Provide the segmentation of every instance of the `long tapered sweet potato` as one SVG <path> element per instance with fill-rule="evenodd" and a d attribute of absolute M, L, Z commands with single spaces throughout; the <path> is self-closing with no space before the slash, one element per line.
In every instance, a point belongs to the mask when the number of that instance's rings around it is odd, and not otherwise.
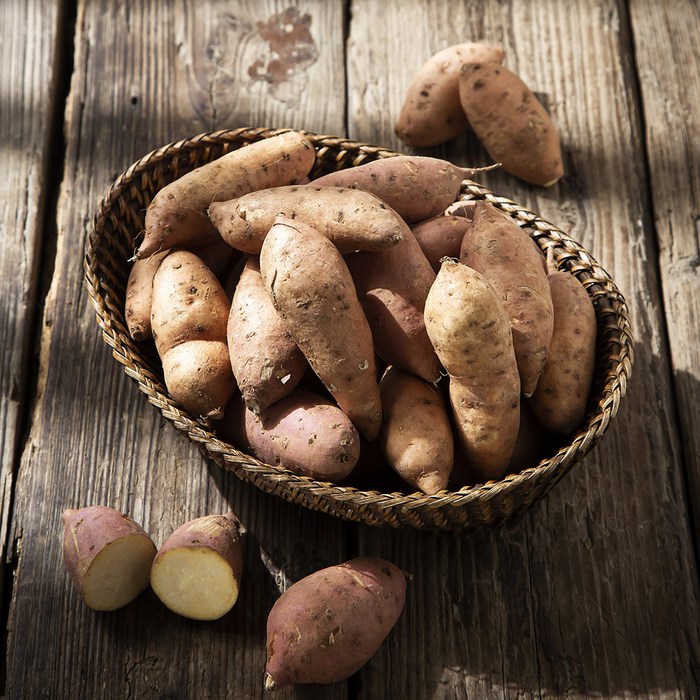
<path fill-rule="evenodd" d="M 178 246 L 192 247 L 216 240 L 218 233 L 207 217 L 207 209 L 212 202 L 229 200 L 258 189 L 297 183 L 309 174 L 315 159 L 315 153 L 312 145 L 301 132 L 289 131 L 245 146 L 195 169 L 158 191 L 146 212 L 145 235 L 137 254 L 138 258 L 146 257 L 161 250 Z"/>
<path fill-rule="evenodd" d="M 151 586 L 158 597 L 170 610 L 185 617 L 198 620 L 214 620 L 220 618 L 232 608 L 239 595 L 243 565 L 243 558 L 239 519 L 235 513 L 230 512 L 224 515 L 213 515 L 201 517 L 187 522 L 170 535 L 160 548 L 153 562 L 150 573 Z"/>
<path fill-rule="evenodd" d="M 400 617 L 405 601 L 406 575 L 393 564 L 380 558 L 363 557 L 317 571 L 295 583 L 284 592 L 271 609 L 267 622 L 267 654 L 265 689 L 272 690 L 296 683 L 333 683 L 347 678 L 366 664 L 386 638 Z"/>
<path fill-rule="evenodd" d="M 110 611 L 123 607 L 133 600 L 148 586 L 151 564 L 156 554 L 156 547 L 143 528 L 126 515 L 110 507 L 104 506 L 92 506 L 75 510 L 70 508 L 62 514 L 64 529 L 62 553 L 65 565 L 73 583 L 88 607 L 101 611 Z"/>
<path fill-rule="evenodd" d="M 274 306 L 262 280 L 258 256 L 251 256 L 245 264 L 234 293 L 227 326 L 228 348 L 234 376 L 246 405 L 255 415 L 259 414 L 272 404 L 290 393 L 299 383 L 308 365 L 303 354 L 294 341 Z"/>
<path fill-rule="evenodd" d="M 460 256 L 460 261 L 484 275 L 497 292 L 510 320 L 513 336 L 513 342 L 521 378 L 523 394 L 528 398 L 533 393 L 545 364 L 553 329 L 553 311 L 552 300 L 544 264 L 544 258 L 533 241 L 512 219 L 485 202 L 477 202 L 472 223 L 463 239 Z"/>
<path fill-rule="evenodd" d="M 227 243 L 238 250 L 253 254 L 259 253 L 264 239 L 278 214 L 309 224 L 332 241 L 342 253 L 358 250 L 381 251 L 396 245 L 402 240 L 402 227 L 395 214 L 378 198 L 371 193 L 340 187 L 319 187 L 314 184 L 278 187 L 253 192 L 233 200 L 213 203 L 209 209 L 209 217 Z"/>
<path fill-rule="evenodd" d="M 414 225 L 412 229 L 415 237 L 428 260 L 436 273 L 439 271 L 442 258 L 446 257 L 459 258 L 463 238 L 472 221 L 463 216 L 445 215 L 429 218 Z"/>
<path fill-rule="evenodd" d="M 378 434 L 381 422 L 381 403 L 377 381 L 372 334 L 358 299 L 354 284 L 343 258 L 335 246 L 324 236 L 305 224 L 279 216 L 264 241 L 260 256 L 260 268 L 265 285 L 290 333 L 312 368 L 343 410 L 368 439 L 374 439 Z"/>
<path fill-rule="evenodd" d="M 423 147 L 433 146 L 444 142 L 456 136 L 467 128 L 468 122 L 460 101 L 459 90 L 460 71 L 463 64 L 487 61 L 503 62 L 504 52 L 502 48 L 481 43 L 462 43 L 445 48 L 434 55 L 420 67 L 410 82 L 395 130 L 398 137 L 405 143 L 412 146 Z"/>
<path fill-rule="evenodd" d="M 508 317 L 495 290 L 480 273 L 454 260 L 445 259 L 427 298 L 425 309 L 426 328 L 438 355 L 450 377 L 449 392 L 457 430 L 471 468 L 485 479 L 500 478 L 506 470 L 518 436 L 520 405 L 520 382 Z"/>

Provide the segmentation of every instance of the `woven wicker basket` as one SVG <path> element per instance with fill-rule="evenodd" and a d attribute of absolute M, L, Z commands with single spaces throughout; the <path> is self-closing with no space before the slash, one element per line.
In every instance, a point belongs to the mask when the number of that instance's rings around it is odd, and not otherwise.
<path fill-rule="evenodd" d="M 633 348 L 626 302 L 607 273 L 577 242 L 527 209 L 469 180 L 464 180 L 458 200 L 486 200 L 512 216 L 529 233 L 543 251 L 552 248 L 559 267 L 577 275 L 594 302 L 598 323 L 597 367 L 588 412 L 583 425 L 557 453 L 531 468 L 498 481 L 429 496 L 418 493 L 381 493 L 320 482 L 259 461 L 217 438 L 209 427 L 188 415 L 167 395 L 157 357 L 129 338 L 124 317 L 125 288 L 137 236 L 143 229 L 143 213 L 158 190 L 185 173 L 232 150 L 283 131 L 260 128 L 245 128 L 204 134 L 162 147 L 141 159 L 119 176 L 100 205 L 87 239 L 84 266 L 86 283 L 105 342 L 113 349 L 113 355 L 152 403 L 216 463 L 265 491 L 301 505 L 346 519 L 376 525 L 441 530 L 466 530 L 500 523 L 528 508 L 545 493 L 596 444 L 610 424 L 625 393 L 633 358 Z M 384 149 L 334 137 L 306 134 L 316 148 L 316 162 L 312 176 L 398 154 Z"/>

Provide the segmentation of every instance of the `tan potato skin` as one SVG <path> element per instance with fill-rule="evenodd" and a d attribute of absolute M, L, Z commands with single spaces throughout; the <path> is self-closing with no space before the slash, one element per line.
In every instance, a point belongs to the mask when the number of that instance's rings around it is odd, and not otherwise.
<path fill-rule="evenodd" d="M 554 309 L 554 329 L 547 360 L 536 390 L 530 400 L 530 405 L 538 421 L 546 428 L 555 433 L 568 434 L 575 430 L 583 421 L 595 367 L 595 349 L 597 332 L 595 311 L 590 298 L 582 284 L 571 274 L 556 270 L 548 275 Z"/>
<path fill-rule="evenodd" d="M 125 536 L 139 535 L 151 542 L 154 558 L 156 554 L 156 548 L 143 528 L 126 515 L 108 506 L 90 506 L 79 509 L 68 509 L 63 512 L 62 519 L 64 530 L 62 553 L 67 571 L 78 593 L 82 596 L 84 578 L 94 559 L 107 545 Z M 145 589 L 148 584 L 146 579 Z"/>
<path fill-rule="evenodd" d="M 487 61 L 503 62 L 505 54 L 501 47 L 478 43 L 464 43 L 451 46 L 435 54 L 418 70 L 410 82 L 395 130 L 397 136 L 406 144 L 418 147 L 429 147 L 445 142 L 463 132 L 469 125 L 460 101 L 459 92 L 460 70 L 463 64 Z"/>
<path fill-rule="evenodd" d="M 127 283 L 125 313 L 129 333 L 132 339 L 138 342 L 144 341 L 150 338 L 152 332 L 151 325 L 151 315 L 153 292 L 153 279 L 161 263 L 168 251 L 164 251 L 142 259 L 135 261 L 131 269 Z"/>
<path fill-rule="evenodd" d="M 163 365 L 165 379 L 168 390 L 172 397 L 193 415 L 214 419 L 222 418 L 224 409 L 235 389 L 235 385 L 226 342 L 229 302 L 221 285 L 213 274 L 194 253 L 187 251 L 172 251 L 163 261 L 155 276 L 151 319 L 154 340 Z"/>
<path fill-rule="evenodd" d="M 264 239 L 278 214 L 309 224 L 332 241 L 342 253 L 360 250 L 382 251 L 398 244 L 402 239 L 402 227 L 395 214 L 378 198 L 371 193 L 340 187 L 320 187 L 315 184 L 311 185 L 286 186 L 257 191 L 231 201 L 213 203 L 209 209 L 210 219 L 223 238 L 231 247 L 254 255 L 260 252 Z"/>
<path fill-rule="evenodd" d="M 426 302 L 425 313 L 427 331 L 444 366 L 450 376 L 449 394 L 459 438 L 471 468 L 486 480 L 500 478 L 506 470 L 518 436 L 520 405 L 520 383 L 508 319 L 493 288 L 482 274 L 448 258 L 443 263 Z"/>
<path fill-rule="evenodd" d="M 255 415 L 259 414 L 272 404 L 287 395 L 297 386 L 308 366 L 307 361 L 289 333 L 283 320 L 275 308 L 263 282 L 258 256 L 251 256 L 245 264 L 234 293 L 228 320 L 227 332 L 229 353 L 234 376 L 246 405 Z"/>
<path fill-rule="evenodd" d="M 341 254 L 327 238 L 307 225 L 279 216 L 264 241 L 260 256 L 260 268 L 265 285 L 289 331 L 310 365 L 343 410 L 369 440 L 377 438 L 381 423 L 381 402 L 377 382 L 372 334 L 358 299 L 353 281 Z"/>
<path fill-rule="evenodd" d="M 380 385 L 384 417 L 380 440 L 386 459 L 392 467 L 407 483 L 429 495 L 434 494 L 446 488 L 452 470 L 454 458 L 454 440 L 446 405 L 438 389 L 433 385 L 413 375 L 390 367 L 383 376 Z"/>
<path fill-rule="evenodd" d="M 435 278 L 435 273 L 410 229 L 404 222 L 404 239 L 401 244 L 382 253 L 358 252 L 345 257 L 356 287 L 358 295 L 372 331 L 376 353 L 387 363 L 414 374 L 430 382 L 438 381 L 440 374 L 440 363 L 426 332 L 423 314 L 426 297 Z"/>
<path fill-rule="evenodd" d="M 329 400 L 315 394 L 297 389 L 268 408 L 257 416 L 245 408 L 243 402 L 234 398 L 229 405 L 221 426 L 222 435 L 240 448 L 250 452 L 261 461 L 324 481 L 336 482 L 348 476 L 357 462 L 360 454 L 360 437 L 354 425 L 341 409 Z"/>
<path fill-rule="evenodd" d="M 508 315 L 513 333 L 513 342 L 521 378 L 523 394 L 527 397 L 532 395 L 545 364 L 553 329 L 553 305 L 545 268 L 545 260 L 534 242 L 514 221 L 485 202 L 479 202 L 475 205 L 473 222 L 463 239 L 459 261 L 484 275 L 495 289 Z"/>
<path fill-rule="evenodd" d="M 459 258 L 463 238 L 472 221 L 462 216 L 448 215 L 442 215 L 433 217 L 415 224 L 412 228 L 414 235 L 426 257 L 436 273 L 440 270 L 442 257 Z"/>
<path fill-rule="evenodd" d="M 503 169 L 529 183 L 546 187 L 554 184 L 564 173 L 559 135 L 549 115 L 526 84 L 514 73 L 497 62 L 475 62 L 463 65 L 459 83 L 459 92 L 462 105 L 471 126 L 493 160 L 502 164 Z"/>
<path fill-rule="evenodd" d="M 207 216 L 207 209 L 212 202 L 229 200 L 258 189 L 297 183 L 309 173 L 315 161 L 315 153 L 312 144 L 299 132 L 289 131 L 242 147 L 184 175 L 162 189 L 156 194 L 146 212 L 145 237 L 137 253 L 139 259 L 164 249 L 179 246 L 191 247 L 215 241 L 219 236 Z"/>
<path fill-rule="evenodd" d="M 400 617 L 405 601 L 406 575 L 393 564 L 380 558 L 366 557 L 353 559 L 342 564 L 317 571 L 295 583 L 283 593 L 273 606 L 267 619 L 267 655 L 265 689 L 272 690 L 296 683 L 332 683 L 345 679 L 365 665 L 378 649 Z"/>
<path fill-rule="evenodd" d="M 405 155 L 379 159 L 356 167 L 347 168 L 330 173 L 315 180 L 313 185 L 343 187 L 371 193 L 389 205 L 404 221 L 411 224 L 442 213 L 457 197 L 463 180 L 470 172 L 447 161 L 433 157 Z"/>

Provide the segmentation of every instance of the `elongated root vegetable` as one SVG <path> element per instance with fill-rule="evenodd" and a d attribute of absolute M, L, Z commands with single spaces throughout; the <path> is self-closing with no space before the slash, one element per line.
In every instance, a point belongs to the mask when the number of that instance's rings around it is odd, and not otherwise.
<path fill-rule="evenodd" d="M 263 241 L 278 214 L 313 226 L 317 231 L 330 239 L 342 253 L 358 250 L 381 251 L 396 245 L 402 240 L 402 227 L 394 212 L 387 208 L 385 203 L 371 193 L 340 187 L 318 187 L 314 184 L 271 188 L 254 192 L 231 201 L 213 203 L 209 209 L 209 217 L 229 245 L 242 251 L 254 254 L 260 252 Z"/>
<path fill-rule="evenodd" d="M 127 284 L 125 314 L 127 325 L 131 338 L 138 342 L 148 339 L 151 335 L 151 316 L 153 292 L 153 279 L 161 263 L 168 251 L 164 251 L 136 261 L 131 268 Z"/>
<path fill-rule="evenodd" d="M 440 261 L 444 257 L 459 258 L 463 238 L 472 221 L 462 216 L 446 215 L 429 218 L 416 224 L 412 228 L 414 235 L 426 257 L 437 274 L 441 265 Z"/>
<path fill-rule="evenodd" d="M 259 414 L 272 404 L 290 393 L 300 381 L 308 365 L 306 359 L 288 332 L 284 322 L 275 308 L 263 282 L 257 256 L 251 256 L 245 264 L 234 293 L 227 328 L 228 346 L 233 373 L 246 405 L 255 415 Z"/>
<path fill-rule="evenodd" d="M 314 180 L 313 185 L 324 186 L 346 187 L 374 194 L 392 208 L 405 221 L 410 224 L 442 213 L 457 197 L 463 179 L 473 172 L 444 160 L 430 157 L 405 155 L 381 159 L 355 167 L 335 171 Z"/>
<path fill-rule="evenodd" d="M 571 274 L 561 271 L 552 271 L 548 276 L 554 308 L 554 330 L 545 366 L 530 404 L 539 422 L 553 433 L 568 434 L 579 426 L 584 416 L 595 367 L 596 319 L 594 307 L 583 285 Z"/>
<path fill-rule="evenodd" d="M 91 506 L 76 510 L 68 509 L 61 515 L 64 527 L 63 548 L 63 557 L 68 572 L 75 586 L 88 607 L 100 611 L 110 611 L 123 607 L 133 600 L 148 586 L 151 564 L 156 554 L 156 548 L 150 538 L 140 526 L 127 516 L 107 506 Z"/>
<path fill-rule="evenodd" d="M 360 437 L 354 425 L 341 409 L 329 400 L 315 394 L 297 389 L 256 416 L 240 401 L 234 398 L 229 404 L 221 426 L 222 435 L 268 464 L 283 467 L 319 480 L 337 482 L 348 476 L 358 461 L 360 450 Z"/>
<path fill-rule="evenodd" d="M 289 131 L 240 148 L 184 175 L 162 189 L 157 193 L 146 212 L 145 236 L 136 257 L 142 258 L 164 249 L 180 246 L 189 247 L 218 239 L 218 233 L 207 217 L 207 209 L 212 202 L 230 200 L 254 190 L 297 183 L 309 173 L 315 159 L 314 146 L 299 132 Z"/>
<path fill-rule="evenodd" d="M 383 450 L 389 464 L 406 482 L 427 494 L 434 494 L 447 487 L 454 460 L 454 446 L 451 426 L 444 400 L 436 387 L 415 376 L 389 367 L 380 382 L 384 419 L 380 438 Z"/>
<path fill-rule="evenodd" d="M 530 237 L 511 219 L 486 202 L 479 202 L 475 205 L 473 222 L 463 240 L 460 257 L 461 262 L 484 275 L 497 292 L 509 318 L 513 334 L 513 341 L 524 394 L 527 398 L 532 395 L 545 364 L 553 329 L 553 305 L 543 257 Z"/>
<path fill-rule="evenodd" d="M 358 252 L 346 257 L 361 303 L 372 331 L 376 353 L 387 363 L 414 374 L 428 381 L 437 381 L 440 375 L 440 364 L 426 331 L 423 315 L 425 300 L 435 277 L 435 273 L 410 229 L 404 222 L 404 240 L 397 246 L 381 253 Z"/>
<path fill-rule="evenodd" d="M 458 434 L 471 468 L 484 478 L 493 479 L 501 477 L 506 470 L 518 436 L 520 405 L 520 383 L 508 318 L 494 289 L 480 273 L 458 262 L 446 259 L 426 300 L 425 315 L 427 331 L 442 362 L 450 377 L 449 392 Z"/>
<path fill-rule="evenodd" d="M 223 289 L 214 275 L 195 254 L 187 251 L 172 251 L 163 261 L 154 279 L 152 314 L 152 330 L 157 349 L 162 361 L 166 385 L 171 396 L 193 415 L 214 419 L 222 418 L 224 409 L 235 389 L 235 385 L 226 340 L 226 333 L 229 310 L 229 302 Z"/>
<path fill-rule="evenodd" d="M 504 58 L 504 51 L 500 47 L 477 43 L 463 43 L 446 48 L 432 56 L 416 73 L 410 82 L 395 130 L 398 137 L 406 144 L 419 147 L 427 147 L 442 143 L 456 136 L 467 128 L 468 122 L 461 105 L 459 94 L 460 71 L 463 64 L 487 61 L 502 62 Z"/>
<path fill-rule="evenodd" d="M 224 515 L 214 515 L 197 518 L 182 525 L 171 534 L 159 549 L 152 566 L 150 574 L 151 586 L 158 597 L 170 610 L 185 617 L 197 620 L 214 620 L 223 616 L 234 606 L 239 594 L 243 564 L 242 542 L 240 536 L 240 523 L 235 513 L 231 512 Z"/>
<path fill-rule="evenodd" d="M 393 564 L 382 559 L 368 557 L 353 559 L 345 563 L 318 571 L 292 585 L 274 604 L 267 621 L 267 655 L 265 690 L 272 690 L 296 683 L 332 683 L 345 679 L 360 669 L 373 656 L 400 617 L 405 601 L 406 575 Z"/>
<path fill-rule="evenodd" d="M 372 335 L 358 298 L 351 276 L 339 251 L 328 239 L 307 225 L 279 216 L 264 241 L 260 256 L 261 273 L 267 289 L 292 336 L 311 366 L 342 409 L 369 440 L 377 437 L 381 423 L 381 402 L 377 382 Z"/>
<path fill-rule="evenodd" d="M 553 185 L 563 174 L 563 166 L 559 135 L 549 115 L 526 84 L 514 73 L 497 62 L 481 61 L 467 64 L 462 67 L 459 85 L 459 92 L 462 106 L 472 128 L 494 161 L 501 163 L 504 170 L 530 183 L 547 187 Z"/>

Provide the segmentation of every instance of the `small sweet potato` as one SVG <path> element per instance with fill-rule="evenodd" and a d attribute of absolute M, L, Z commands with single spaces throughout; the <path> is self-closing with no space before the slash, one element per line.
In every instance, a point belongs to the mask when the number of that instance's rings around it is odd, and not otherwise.
<path fill-rule="evenodd" d="M 131 338 L 138 342 L 147 340 L 151 335 L 151 316 L 153 292 L 153 279 L 163 259 L 169 251 L 163 251 L 135 261 L 131 269 L 127 283 L 125 313 L 126 322 Z"/>
<path fill-rule="evenodd" d="M 358 295 L 372 331 L 376 353 L 387 363 L 432 382 L 437 381 L 440 375 L 440 364 L 426 332 L 423 314 L 426 297 L 435 278 L 435 273 L 420 247 L 409 227 L 404 222 L 403 241 L 397 246 L 381 253 L 358 252 L 345 257 L 356 287 Z"/>
<path fill-rule="evenodd" d="M 62 514 L 64 529 L 62 553 L 65 565 L 73 583 L 88 607 L 101 611 L 110 611 L 123 607 L 133 600 L 148 586 L 151 564 L 156 554 L 156 547 L 143 528 L 126 515 L 108 506 L 91 506 L 77 510 L 69 509 Z"/>
<path fill-rule="evenodd" d="M 406 575 L 392 563 L 379 558 L 363 557 L 320 570 L 300 580 L 287 589 L 272 607 L 267 620 L 267 654 L 265 689 L 272 690 L 296 683 L 331 683 L 346 679 L 367 663 L 388 635 L 400 617 L 405 601 Z"/>
<path fill-rule="evenodd" d="M 501 163 L 504 170 L 532 184 L 548 187 L 554 184 L 563 174 L 562 156 L 559 135 L 549 115 L 530 89 L 517 75 L 500 64 L 492 61 L 482 61 L 465 64 L 462 68 L 459 83 L 459 93 L 462 106 L 471 126 L 493 160 Z"/>
<path fill-rule="evenodd" d="M 230 304 L 222 287 L 214 275 L 194 253 L 187 251 L 172 251 L 164 259 L 155 275 L 153 287 L 152 322 L 153 335 L 163 366 L 166 385 L 172 397 L 193 415 L 214 419 L 222 418 L 224 408 L 236 388 L 226 343 L 226 333 Z"/>
<path fill-rule="evenodd" d="M 315 394 L 297 389 L 256 416 L 237 398 L 232 398 L 220 427 L 223 436 L 242 449 L 251 453 L 263 462 L 309 476 L 319 480 L 336 482 L 348 476 L 358 461 L 360 450 L 360 437 L 354 425 L 341 409 L 329 400 Z"/>
<path fill-rule="evenodd" d="M 385 203 L 371 193 L 340 187 L 319 187 L 314 184 L 271 188 L 250 193 L 234 200 L 213 203 L 209 209 L 209 217 L 225 241 L 231 246 L 241 251 L 253 254 L 259 253 L 264 239 L 278 214 L 311 225 L 335 244 L 342 253 L 358 250 L 381 251 L 396 245 L 402 240 L 402 225 Z"/>
<path fill-rule="evenodd" d="M 264 241 L 260 255 L 260 268 L 265 285 L 289 331 L 311 366 L 342 409 L 369 440 L 377 437 L 381 423 L 381 402 L 377 382 L 372 333 L 357 297 L 355 286 L 341 254 L 328 239 L 308 225 L 279 216 Z"/>
<path fill-rule="evenodd" d="M 427 494 L 434 494 L 446 488 L 453 465 L 454 455 L 454 444 L 451 426 L 445 403 L 439 390 L 433 385 L 411 374 L 389 367 L 380 381 L 380 388 L 384 418 L 380 439 L 386 459 L 395 471 L 409 484 Z"/>
<path fill-rule="evenodd" d="M 383 158 L 355 167 L 338 170 L 323 176 L 313 181 L 313 185 L 326 186 L 345 187 L 374 194 L 392 208 L 404 221 L 411 224 L 442 213 L 455 199 L 459 193 L 462 181 L 473 172 L 455 165 L 448 161 L 432 157 L 403 155 L 387 158 Z"/>
<path fill-rule="evenodd" d="M 397 136 L 406 144 L 418 147 L 428 147 L 442 143 L 456 136 L 467 128 L 468 122 L 461 104 L 459 94 L 460 70 L 463 64 L 487 61 L 503 62 L 504 52 L 502 48 L 479 43 L 463 43 L 446 48 L 433 55 L 416 73 L 409 84 L 404 102 L 395 129 Z"/>
<path fill-rule="evenodd" d="M 146 212 L 145 235 L 137 254 L 138 258 L 146 257 L 161 250 L 178 246 L 192 247 L 214 241 L 218 238 L 218 233 L 207 217 L 207 210 L 212 202 L 229 200 L 258 189 L 297 183 L 309 173 L 315 160 L 314 147 L 301 132 L 289 131 L 247 145 L 197 168 L 174 181 L 157 192 Z"/>
<path fill-rule="evenodd" d="M 425 307 L 426 328 L 437 353 L 450 376 L 449 393 L 458 434 L 471 468 L 485 479 L 500 478 L 506 470 L 517 439 L 520 408 L 520 383 L 508 318 L 494 289 L 481 273 L 450 259 L 445 259 L 428 296 Z"/>
<path fill-rule="evenodd" d="M 442 215 L 430 218 L 415 224 L 412 228 L 415 237 L 428 260 L 436 273 L 440 270 L 440 262 L 443 257 L 459 258 L 463 238 L 472 221 L 462 216 L 448 215 Z"/>
<path fill-rule="evenodd" d="M 275 308 L 263 282 L 257 256 L 250 256 L 240 276 L 233 298 L 227 326 L 228 348 L 234 376 L 247 408 L 257 415 L 271 405 L 291 392 L 299 383 L 308 365 L 307 361 L 289 333 L 283 320 Z"/>
<path fill-rule="evenodd" d="M 235 513 L 230 512 L 224 515 L 205 516 L 187 522 L 170 535 L 160 548 L 153 562 L 150 573 L 151 586 L 158 597 L 171 611 L 188 618 L 198 620 L 214 620 L 223 616 L 234 606 L 239 594 L 243 564 L 242 544 L 240 534 L 240 523 Z"/>
<path fill-rule="evenodd" d="M 539 422 L 553 433 L 569 434 L 580 425 L 584 417 L 595 367 L 596 319 L 594 307 L 584 287 L 574 275 L 561 271 L 553 271 L 548 276 L 554 308 L 554 328 L 548 355 L 536 389 L 530 400 L 530 405 Z"/>
<path fill-rule="evenodd" d="M 477 202 L 472 223 L 463 239 L 460 256 L 461 262 L 483 274 L 495 289 L 507 313 L 513 333 L 513 341 L 524 394 L 527 398 L 532 395 L 544 366 L 552 336 L 553 324 L 553 311 L 552 300 L 544 265 L 545 259 L 531 238 L 509 217 L 485 202 Z"/>

